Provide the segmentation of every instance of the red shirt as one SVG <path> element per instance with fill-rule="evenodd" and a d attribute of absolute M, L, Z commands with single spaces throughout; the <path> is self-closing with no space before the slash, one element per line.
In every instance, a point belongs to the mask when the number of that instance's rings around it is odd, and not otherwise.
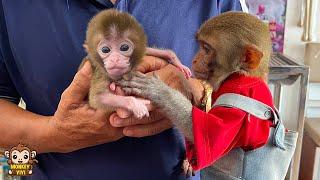
<path fill-rule="evenodd" d="M 214 107 L 207 113 L 193 106 L 192 116 L 193 124 L 194 144 L 187 143 L 187 156 L 195 171 L 206 167 L 210 165 L 234 148 L 240 147 L 246 150 L 251 150 L 263 146 L 268 140 L 270 126 L 273 125 L 271 121 L 260 120 L 260 119 L 241 110 L 236 108 L 218 107 Z M 214 103 L 219 96 L 226 93 L 234 93 L 243 95 L 255 99 L 272 107 L 273 107 L 273 102 L 271 93 L 266 83 L 262 80 L 258 78 L 245 76 L 238 74 L 234 74 L 230 76 L 223 82 L 218 90 L 212 94 L 212 102 Z"/>

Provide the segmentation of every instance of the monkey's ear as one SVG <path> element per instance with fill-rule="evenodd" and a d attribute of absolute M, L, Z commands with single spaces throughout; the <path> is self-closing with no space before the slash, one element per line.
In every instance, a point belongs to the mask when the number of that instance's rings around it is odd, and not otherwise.
<path fill-rule="evenodd" d="M 34 159 L 36 156 L 36 151 L 31 151 L 31 157 Z"/>
<path fill-rule="evenodd" d="M 10 152 L 9 151 L 5 151 L 4 153 L 5 157 L 9 159 L 10 157 Z"/>
<path fill-rule="evenodd" d="M 244 48 L 245 53 L 243 62 L 244 60 L 245 68 L 246 68 L 250 70 L 256 69 L 258 67 L 263 56 L 263 53 L 259 50 L 253 45 L 246 45 Z"/>
<path fill-rule="evenodd" d="M 83 43 L 83 48 L 84 48 L 86 53 L 90 52 L 89 51 L 88 45 L 85 43 L 84 45 Z"/>

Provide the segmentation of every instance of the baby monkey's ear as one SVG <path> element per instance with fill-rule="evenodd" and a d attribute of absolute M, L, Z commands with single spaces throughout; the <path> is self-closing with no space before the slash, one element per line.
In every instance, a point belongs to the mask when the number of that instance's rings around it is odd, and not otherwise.
<path fill-rule="evenodd" d="M 263 56 L 263 54 L 256 46 L 252 45 L 245 45 L 244 47 L 244 51 L 243 64 L 245 69 L 252 70 L 256 69 L 258 67 Z"/>
<path fill-rule="evenodd" d="M 85 43 L 83 44 L 83 48 L 84 48 L 86 53 L 89 53 L 88 45 Z"/>

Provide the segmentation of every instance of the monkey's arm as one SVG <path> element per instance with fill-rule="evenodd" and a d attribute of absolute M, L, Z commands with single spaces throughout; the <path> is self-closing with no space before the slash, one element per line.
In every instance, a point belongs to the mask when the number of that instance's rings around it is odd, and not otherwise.
<path fill-rule="evenodd" d="M 123 87 L 123 90 L 128 94 L 133 94 L 151 100 L 156 106 L 160 108 L 167 117 L 169 119 L 183 132 L 187 139 L 193 141 L 192 128 L 192 120 L 191 116 L 192 112 L 192 105 L 190 101 L 183 95 L 179 92 L 171 88 L 164 83 L 159 79 L 155 77 L 149 77 L 143 74 L 137 73 L 130 81 L 122 80 L 116 83 Z"/>
<path fill-rule="evenodd" d="M 147 49 L 146 47 L 146 54 L 152 56 L 163 58 L 167 60 L 167 61 L 175 66 L 182 72 L 185 74 L 186 78 L 190 78 L 192 75 L 191 71 L 188 67 L 183 65 L 177 56 L 173 51 L 169 50 L 165 50 L 153 48 L 148 47 Z"/>

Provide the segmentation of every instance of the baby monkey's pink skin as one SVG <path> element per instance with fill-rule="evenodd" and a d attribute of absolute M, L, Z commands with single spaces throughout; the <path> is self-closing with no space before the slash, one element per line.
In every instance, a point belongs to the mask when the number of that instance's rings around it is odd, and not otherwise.
<path fill-rule="evenodd" d="M 134 49 L 134 45 L 130 39 L 123 37 L 112 37 L 110 38 L 104 38 L 100 40 L 97 47 L 97 51 L 103 62 L 106 71 L 110 79 L 115 81 L 121 79 L 124 75 L 128 73 L 132 70 L 131 68 L 130 59 Z M 112 91 L 106 91 L 99 95 L 100 101 L 105 105 L 110 106 L 116 108 L 122 108 L 127 110 L 133 113 L 135 117 L 140 119 L 145 116 L 149 117 L 149 113 L 146 105 L 151 103 L 149 100 L 138 99 L 132 96 L 125 96 L 117 95 L 112 93 L 115 89 L 114 83 L 112 81 L 109 87 L 105 87 L 110 89 Z"/>

